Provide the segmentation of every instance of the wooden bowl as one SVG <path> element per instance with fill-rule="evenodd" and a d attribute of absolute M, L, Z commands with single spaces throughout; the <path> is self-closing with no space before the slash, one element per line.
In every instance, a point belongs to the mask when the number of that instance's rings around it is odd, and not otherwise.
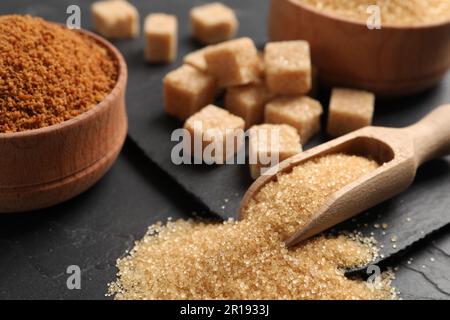
<path fill-rule="evenodd" d="M 101 45 L 107 48 L 118 62 L 118 80 L 112 91 L 96 106 L 74 118 L 59 124 L 39 129 L 15 133 L 0 133 L 0 212 L 23 212 L 52 206 L 65 201 L 85 191 L 99 180 L 107 171 L 116 159 L 123 145 L 127 132 L 127 119 L 125 107 L 125 93 L 127 78 L 127 66 L 120 52 L 112 45 L 102 38 L 85 30 L 81 32 L 93 38 Z"/>
<path fill-rule="evenodd" d="M 360 88 L 372 91 L 381 96 L 401 96 L 418 92 L 437 84 L 443 77 L 450 66 L 450 20 L 442 23 L 431 24 L 416 26 L 404 26 L 382 25 L 382 30 L 369 30 L 365 24 L 351 21 L 336 16 L 321 12 L 315 9 L 301 4 L 294 0 L 271 0 L 271 5 L 269 17 L 269 40 L 276 41 L 302 39 L 310 43 L 313 62 L 319 69 L 319 76 L 322 82 L 330 86 L 340 86 Z"/>

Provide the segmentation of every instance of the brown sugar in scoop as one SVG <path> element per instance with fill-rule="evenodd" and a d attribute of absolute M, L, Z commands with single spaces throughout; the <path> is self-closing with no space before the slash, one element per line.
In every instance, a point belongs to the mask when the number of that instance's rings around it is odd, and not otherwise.
<path fill-rule="evenodd" d="M 341 137 L 292 157 L 281 163 L 278 168 L 269 171 L 254 182 L 245 195 L 241 203 L 240 214 L 240 219 L 246 219 L 251 212 L 252 203 L 258 199 L 267 186 L 279 180 L 302 164 L 331 154 L 342 153 L 362 155 L 368 159 L 375 159 L 382 166 L 370 171 L 336 191 L 315 206 L 313 211 L 309 211 L 311 217 L 307 223 L 300 223 L 300 216 L 294 216 L 284 222 L 292 225 L 283 227 L 291 232 L 286 239 L 288 246 L 292 246 L 390 198 L 407 189 L 413 181 L 418 167 L 426 161 L 449 154 L 450 150 L 450 105 L 445 105 L 437 108 L 418 123 L 409 127 L 400 129 L 377 127 L 367 127 Z M 330 171 L 329 181 L 324 180 L 318 188 L 326 188 L 330 184 L 334 184 L 333 176 L 340 174 L 339 170 L 334 173 Z M 352 174 L 351 169 L 359 168 L 356 163 L 346 166 L 348 174 Z M 281 192 L 294 192 L 293 188 L 288 185 Z M 305 182 L 314 177 L 306 177 Z"/>

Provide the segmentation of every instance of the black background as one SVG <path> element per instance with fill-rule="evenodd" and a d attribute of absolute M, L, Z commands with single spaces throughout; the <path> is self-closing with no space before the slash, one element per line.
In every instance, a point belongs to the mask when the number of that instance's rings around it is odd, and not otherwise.
<path fill-rule="evenodd" d="M 93 188 L 84 194 L 68 202 L 50 209 L 29 213 L 0 216 L 0 298 L 7 299 L 24 298 L 65 299 L 101 299 L 105 297 L 107 283 L 115 279 L 115 259 L 121 256 L 145 233 L 147 226 L 159 220 L 165 221 L 168 217 L 187 218 L 194 212 L 214 211 L 219 216 L 233 216 L 240 197 L 250 182 L 246 166 L 211 168 L 174 167 L 168 161 L 170 131 L 181 124 L 163 115 L 161 100 L 161 78 L 166 72 L 179 64 L 182 56 L 197 47 L 189 37 L 187 14 L 190 7 L 207 1 L 168 0 L 132 1 L 139 9 L 142 18 L 149 12 L 161 11 L 178 14 L 180 28 L 180 43 L 179 60 L 172 66 L 149 66 L 142 62 L 143 38 L 114 42 L 126 57 L 130 70 L 127 103 L 130 122 L 130 136 L 122 153 L 111 171 Z M 364 228 L 364 223 L 371 225 L 376 221 L 389 223 L 388 233 L 401 233 L 401 248 L 449 222 L 450 165 L 448 159 L 431 162 L 419 171 L 418 180 L 410 191 L 398 198 L 374 209 L 368 216 L 362 215 L 358 222 L 366 233 L 377 232 L 370 228 Z M 389 265 L 400 266 L 395 283 L 403 298 L 449 299 L 450 295 L 450 229 L 443 228 L 389 261 Z M 376 125 L 403 126 L 415 121 L 439 103 L 450 102 L 450 76 L 437 87 L 423 94 L 402 100 L 381 102 L 377 107 Z M 82 9 L 82 27 L 90 30 L 89 5 L 92 1 L 61 0 L 34 1 L 30 0 L 1 0 L 0 14 L 16 13 L 37 15 L 53 21 L 65 22 L 67 5 L 78 4 Z M 265 23 L 268 4 L 266 0 L 225 1 L 235 8 L 241 22 L 240 35 L 250 35 L 261 48 L 265 40 Z M 67 290 L 65 269 L 70 265 L 79 265 L 82 270 L 82 290 Z M 377 233 L 381 241 L 389 242 L 389 234 L 384 237 Z M 309 145 L 320 143 L 326 137 L 319 137 Z M 154 163 L 170 173 L 170 177 Z M 323 94 L 322 99 L 325 105 L 327 95 Z M 398 250 L 387 250 L 388 255 Z M 404 220 L 410 218 L 409 226 Z M 413 256 L 411 264 L 406 263 Z"/>

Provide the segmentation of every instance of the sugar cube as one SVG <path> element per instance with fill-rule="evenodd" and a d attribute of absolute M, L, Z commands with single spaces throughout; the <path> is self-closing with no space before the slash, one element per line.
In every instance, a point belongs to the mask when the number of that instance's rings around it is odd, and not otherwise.
<path fill-rule="evenodd" d="M 233 10 L 221 3 L 216 2 L 196 7 L 191 10 L 190 15 L 192 32 L 195 39 L 204 44 L 214 44 L 233 38 L 237 31 L 238 27 L 238 21 Z"/>
<path fill-rule="evenodd" d="M 299 40 L 301 41 L 285 41 L 268 43 L 265 48 L 264 62 L 265 62 L 266 83 L 268 88 L 272 93 L 282 95 L 302 95 L 307 93 L 311 88 L 311 65 L 310 50 L 308 42 Z"/>
<path fill-rule="evenodd" d="M 183 57 L 183 63 L 188 64 L 204 72 L 207 72 L 207 65 L 205 57 L 205 53 L 212 47 L 208 46 L 201 49 L 192 52 Z"/>
<path fill-rule="evenodd" d="M 205 106 L 213 102 L 216 90 L 216 83 L 214 78 L 207 74 L 189 65 L 184 65 L 174 70 L 166 75 L 163 81 L 164 87 L 164 91 L 165 109 L 167 113 L 180 119 L 184 120 Z"/>
<path fill-rule="evenodd" d="M 145 55 L 146 60 L 153 63 L 168 63 L 173 61 L 176 59 L 177 51 L 177 19 L 175 16 L 162 13 L 154 13 L 146 16 L 144 29 L 146 42 Z"/>
<path fill-rule="evenodd" d="M 243 118 L 246 124 L 246 129 L 256 124 L 262 123 L 264 119 L 264 108 L 267 101 L 269 100 L 270 96 L 264 84 L 249 84 L 249 85 L 230 87 L 227 90 L 225 97 L 225 107 L 232 113 Z"/>
<path fill-rule="evenodd" d="M 302 151 L 302 147 L 300 141 L 300 137 L 296 129 L 288 125 L 264 124 L 251 127 L 249 131 L 249 150 L 250 172 L 253 179 L 258 178 L 263 171 L 296 154 Z"/>
<path fill-rule="evenodd" d="M 320 102 L 309 97 L 303 96 L 293 96 L 291 97 L 279 97 L 272 100 L 266 104 L 265 113 L 265 122 L 277 124 L 288 124 L 297 129 L 300 135 L 302 144 L 305 145 L 308 140 L 314 135 L 320 131 L 320 117 L 323 112 L 323 108 Z"/>
<path fill-rule="evenodd" d="M 104 1 L 99 1 L 92 4 L 91 9 L 94 27 L 98 33 L 107 38 L 128 38 L 137 37 L 139 33 L 139 14 L 137 10 L 133 5 L 126 1 L 118 0 L 106 0 Z"/>
<path fill-rule="evenodd" d="M 238 38 L 240 39 L 230 40 L 213 46 L 208 50 L 204 54 L 206 60 L 208 72 L 209 73 L 218 79 L 219 86 L 224 87 L 248 84 L 252 82 L 256 82 L 260 79 L 261 68 L 257 50 L 252 40 L 248 38 Z"/>
<path fill-rule="evenodd" d="M 202 155 L 204 160 L 209 163 L 221 164 L 227 159 L 233 156 L 242 146 L 245 139 L 244 132 L 245 123 L 243 119 L 232 114 L 225 110 L 214 105 L 208 105 L 187 119 L 183 127 L 187 129 L 191 136 L 191 140 L 197 139 L 202 142 Z M 219 149 L 212 150 L 210 156 L 203 154 L 210 144 L 217 144 Z M 231 151 L 229 146 L 227 150 L 227 144 L 233 147 Z M 193 150 L 195 152 L 193 143 L 191 141 Z M 198 153 L 193 156 L 198 158 Z"/>
<path fill-rule="evenodd" d="M 372 93 L 366 91 L 338 88 L 333 89 L 330 101 L 327 131 L 330 136 L 337 137 L 364 127 L 371 125 L 374 111 L 375 95 Z"/>

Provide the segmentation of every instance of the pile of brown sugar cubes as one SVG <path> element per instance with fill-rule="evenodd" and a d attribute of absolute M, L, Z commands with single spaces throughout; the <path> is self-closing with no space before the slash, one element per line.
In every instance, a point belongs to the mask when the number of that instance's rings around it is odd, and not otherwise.
<path fill-rule="evenodd" d="M 125 0 L 104 0 L 95 2 L 91 5 L 91 12 L 94 26 L 98 33 L 109 39 L 133 38 L 138 37 L 140 32 L 139 17 L 139 12 L 133 5 Z M 194 38 L 202 44 L 212 44 L 233 38 L 237 31 L 238 27 L 238 21 L 233 10 L 220 3 L 217 2 L 193 8 L 190 13 L 191 27 Z M 164 13 L 152 13 L 146 16 L 144 24 L 145 47 L 144 52 L 144 56 L 147 61 L 153 63 L 169 63 L 174 61 L 177 56 L 178 28 L 178 22 L 176 16 Z"/>
<path fill-rule="evenodd" d="M 316 89 L 317 73 L 311 63 L 309 42 L 299 40 L 267 43 L 263 52 L 259 52 L 251 39 L 246 37 L 231 39 L 236 35 L 239 23 L 234 11 L 226 5 L 216 2 L 192 8 L 190 14 L 192 36 L 200 43 L 208 46 L 187 55 L 183 58 L 184 64 L 166 75 L 163 81 L 165 110 L 168 114 L 185 122 L 184 127 L 192 136 L 201 138 L 204 149 L 213 138 L 206 131 L 214 129 L 224 145 L 239 132 L 248 129 L 249 143 L 249 159 L 257 159 L 249 164 L 252 178 L 257 178 L 265 167 L 263 155 L 275 155 L 282 161 L 300 152 L 309 139 L 320 132 L 323 108 L 320 102 L 312 98 Z M 369 125 L 372 121 L 375 98 L 372 93 L 358 90 L 336 88 L 332 92 L 329 109 L 327 132 L 333 138 Z M 155 63 L 169 63 L 175 60 L 177 53 L 178 22 L 175 16 L 162 13 L 152 13 L 146 17 L 144 27 L 146 44 L 144 54 L 146 60 Z M 139 29 L 138 11 L 129 3 L 123 0 L 111 0 L 97 2 L 92 8 L 96 29 L 106 37 L 134 37 Z M 212 104 L 223 93 L 225 109 Z M 223 163 L 231 155 L 227 153 L 217 164 Z M 273 138 L 272 132 L 277 132 L 277 139 Z M 239 144 L 233 151 L 232 157 L 238 150 Z"/>

